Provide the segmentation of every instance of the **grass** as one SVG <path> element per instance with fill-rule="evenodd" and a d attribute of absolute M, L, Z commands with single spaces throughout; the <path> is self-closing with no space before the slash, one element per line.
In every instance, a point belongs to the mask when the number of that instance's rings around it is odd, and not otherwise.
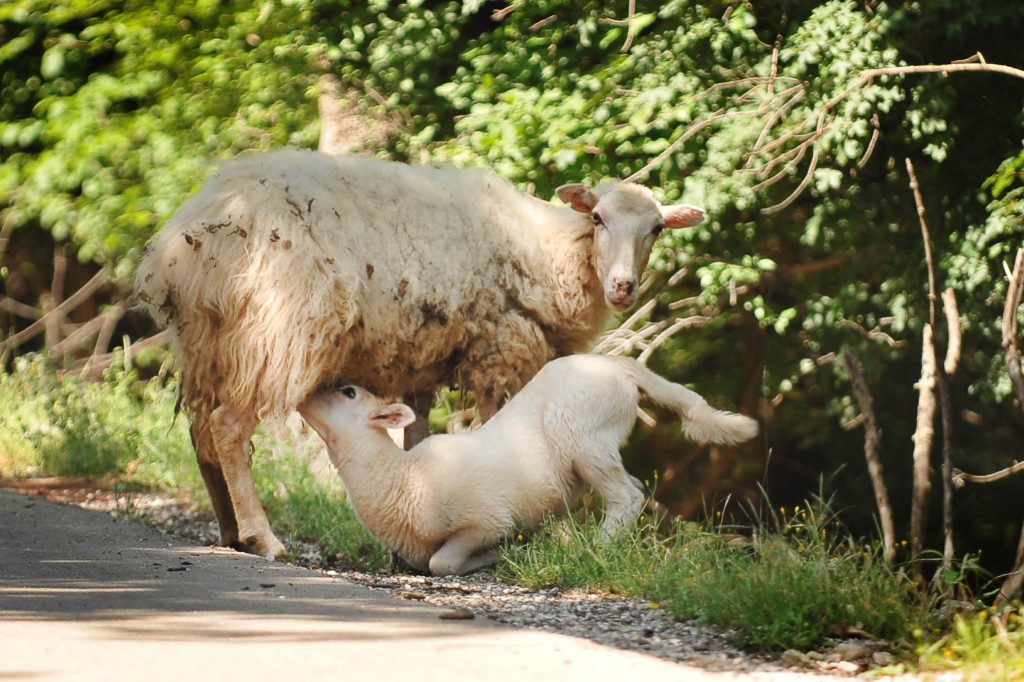
<path fill-rule="evenodd" d="M 495 571 L 500 579 L 530 586 L 576 587 L 639 597 L 681 619 L 690 619 L 728 629 L 739 644 L 762 651 L 808 648 L 845 633 L 866 633 L 892 641 L 907 654 L 904 668 L 926 670 L 957 670 L 969 680 L 1024 680 L 1024 632 L 1018 603 L 997 611 L 975 601 L 944 617 L 934 607 L 942 586 L 922 590 L 911 584 L 902 571 L 882 562 L 878 543 L 857 543 L 846 535 L 821 496 L 798 509 L 758 516 L 743 530 L 644 517 L 634 530 L 607 543 L 599 540 L 597 520 L 585 514 L 549 521 L 527 543 L 516 539 L 506 543 Z M 174 420 L 175 382 L 140 381 L 130 363 L 117 364 L 98 384 L 58 375 L 41 357 L 18 357 L 13 372 L 0 374 L 0 477 L 54 475 L 114 477 L 121 489 L 146 488 L 184 496 L 203 507 L 209 504 L 195 461 L 184 418 Z M 334 472 L 316 472 L 309 466 L 316 440 L 297 438 L 285 429 L 261 429 L 255 437 L 254 480 L 275 530 L 283 537 L 316 544 L 324 555 L 352 568 L 376 570 L 386 565 L 386 552 L 361 526 L 345 502 L 345 492 Z"/>
<path fill-rule="evenodd" d="M 528 544 L 506 546 L 498 571 L 503 578 L 531 586 L 558 585 L 595 588 L 646 599 L 681 619 L 691 619 L 732 630 L 738 643 L 762 651 L 812 647 L 831 637 L 852 631 L 865 632 L 884 639 L 897 639 L 906 632 L 907 623 L 917 623 L 928 615 L 915 598 L 906 579 L 881 561 L 877 551 L 834 536 L 825 503 L 801 509 L 773 531 L 761 524 L 751 538 L 741 540 L 718 529 L 691 523 L 674 522 L 662 531 L 647 518 L 628 535 L 609 542 L 600 541 L 597 522 L 591 517 L 549 524 Z"/>

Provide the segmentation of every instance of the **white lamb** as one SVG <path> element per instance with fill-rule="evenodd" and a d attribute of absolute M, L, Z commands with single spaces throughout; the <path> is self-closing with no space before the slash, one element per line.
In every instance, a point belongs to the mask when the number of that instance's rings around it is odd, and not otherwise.
<path fill-rule="evenodd" d="M 284 548 L 271 530 L 252 482 L 248 441 L 259 420 L 291 412 L 312 390 L 343 377 L 384 395 L 402 395 L 424 415 L 437 388 L 454 383 L 475 392 L 484 419 L 495 412 L 506 393 L 514 393 L 550 359 L 588 349 L 606 325 L 610 307 L 623 311 L 634 303 L 638 281 L 659 230 L 696 224 L 705 213 L 687 205 L 661 206 L 648 189 L 631 183 L 606 183 L 591 191 L 580 185 L 567 185 L 557 192 L 568 208 L 519 193 L 511 184 L 485 171 L 410 166 L 362 157 L 336 157 L 315 152 L 290 150 L 245 156 L 229 163 L 173 216 L 151 243 L 135 277 L 138 295 L 155 319 L 172 329 L 172 346 L 180 373 L 181 402 L 192 421 L 191 432 L 201 470 L 220 525 L 222 543 L 272 558 Z M 424 419 L 413 427 L 413 440 L 426 434 Z"/>
<path fill-rule="evenodd" d="M 748 417 L 711 408 L 699 394 L 658 376 L 633 359 L 593 355 L 573 355 L 550 362 L 490 420 L 473 432 L 430 436 L 407 452 L 392 443 L 385 429 L 404 427 L 416 418 L 411 408 L 401 403 L 387 405 L 364 389 L 349 385 L 315 393 L 298 408 L 323 439 L 346 487 L 352 507 L 365 527 L 411 566 L 438 575 L 461 574 L 495 562 L 500 540 L 514 530 L 534 528 L 546 515 L 559 510 L 584 486 L 591 486 L 606 502 L 602 531 L 607 537 L 636 519 L 643 505 L 643 495 L 636 481 L 624 470 L 618 450 L 632 431 L 640 393 L 677 413 L 688 436 L 700 441 L 732 444 L 753 438 L 758 424 Z"/>

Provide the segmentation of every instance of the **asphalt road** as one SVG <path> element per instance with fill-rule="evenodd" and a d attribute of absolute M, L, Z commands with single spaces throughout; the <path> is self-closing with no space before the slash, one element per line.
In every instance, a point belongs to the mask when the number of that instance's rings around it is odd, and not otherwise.
<path fill-rule="evenodd" d="M 390 595 L 309 570 L 269 562 L 228 550 L 189 545 L 132 521 L 0 489 L 0 680 L 131 680 L 189 682 L 253 680 L 451 680 L 536 682 L 542 680 L 599 682 L 645 680 L 698 682 L 728 680 L 828 679 L 812 675 L 715 673 L 560 635 L 500 626 L 486 619 L 450 620 L 440 618 L 448 609 L 393 599 Z"/>

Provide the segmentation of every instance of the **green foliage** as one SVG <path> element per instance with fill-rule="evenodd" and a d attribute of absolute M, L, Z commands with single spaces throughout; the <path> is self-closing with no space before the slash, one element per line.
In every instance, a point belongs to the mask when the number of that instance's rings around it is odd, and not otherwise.
<path fill-rule="evenodd" d="M 921 669 L 929 671 L 954 670 L 965 679 L 975 682 L 998 682 L 1021 679 L 1024 668 L 1024 620 L 1021 616 L 1020 605 L 1018 600 L 1014 604 L 998 608 L 981 606 L 977 609 L 956 614 L 948 631 L 937 638 L 928 637 L 924 631 L 917 631 Z"/>
<path fill-rule="evenodd" d="M 0 373 L 0 402 L 11 407 L 2 417 L 0 448 L 0 471 L 9 476 L 43 475 L 91 476 L 122 475 L 131 470 L 136 482 L 173 489 L 180 486 L 195 490 L 202 488 L 183 421 L 173 422 L 174 388 L 158 388 L 156 384 L 140 386 L 133 371 L 115 366 L 99 383 L 60 377 L 39 357 L 26 356 L 18 359 L 14 373 Z"/>

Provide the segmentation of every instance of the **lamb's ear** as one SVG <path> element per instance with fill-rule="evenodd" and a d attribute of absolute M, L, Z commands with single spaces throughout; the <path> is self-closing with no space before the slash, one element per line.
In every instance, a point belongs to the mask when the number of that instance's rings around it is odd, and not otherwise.
<path fill-rule="evenodd" d="M 692 226 L 698 224 L 704 220 L 706 216 L 704 209 L 695 206 L 684 204 L 675 204 L 661 207 L 661 213 L 665 221 L 665 227 L 670 229 L 683 228 Z"/>
<path fill-rule="evenodd" d="M 383 429 L 391 428 L 395 429 L 402 428 L 412 423 L 416 420 L 416 415 L 410 407 L 400 403 L 394 403 L 376 410 L 369 415 L 369 421 L 372 426 Z"/>
<path fill-rule="evenodd" d="M 556 193 L 560 200 L 574 210 L 581 213 L 588 214 L 591 212 L 598 201 L 598 197 L 594 194 L 582 184 L 575 183 L 561 186 L 557 188 Z"/>

